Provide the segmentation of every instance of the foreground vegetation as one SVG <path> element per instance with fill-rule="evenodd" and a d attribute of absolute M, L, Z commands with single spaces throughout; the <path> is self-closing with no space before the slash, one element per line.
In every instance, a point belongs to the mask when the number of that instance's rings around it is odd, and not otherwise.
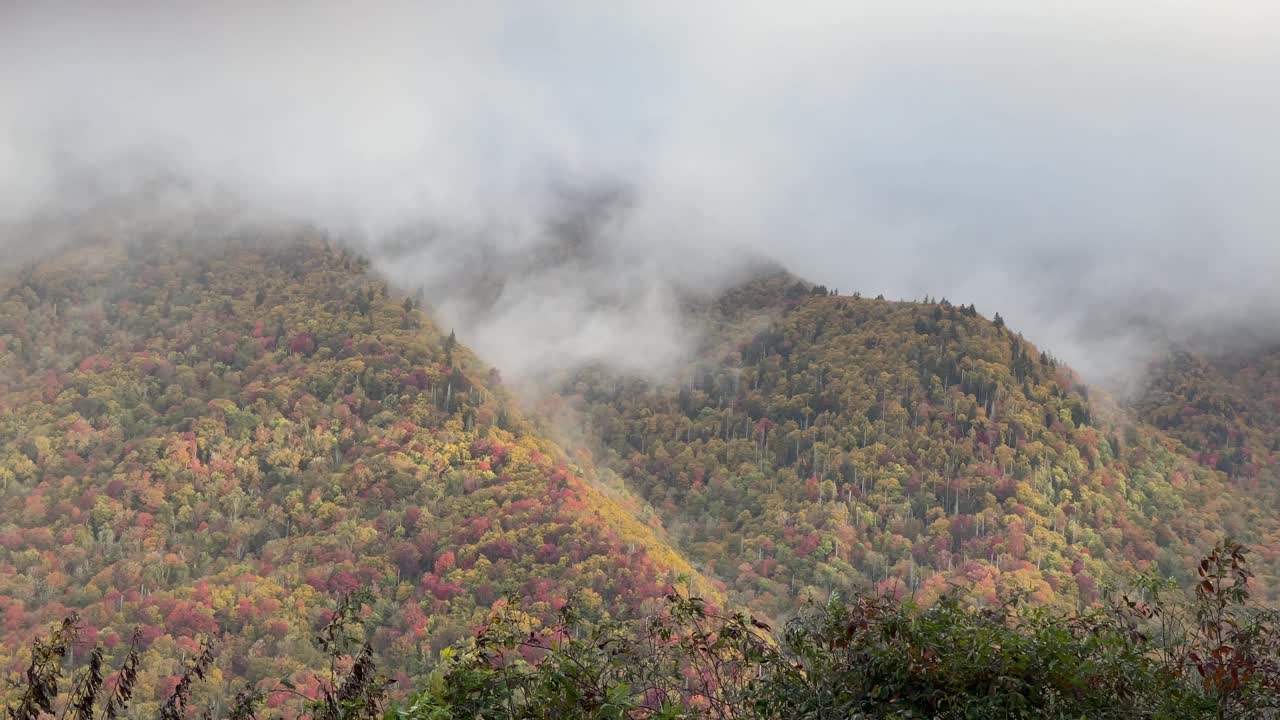
<path fill-rule="evenodd" d="M 445 648 L 434 671 L 412 692 L 390 703 L 391 690 L 365 637 L 367 595 L 346 595 L 314 638 L 331 659 L 330 668 L 308 695 L 289 682 L 264 681 L 240 690 L 229 708 L 191 709 L 192 686 L 207 679 L 213 640 L 205 637 L 158 714 L 166 720 L 192 716 L 254 718 L 274 696 L 291 702 L 274 703 L 269 713 L 325 719 L 383 717 L 419 720 L 562 718 L 1270 718 L 1280 712 L 1280 615 L 1249 604 L 1247 550 L 1230 541 L 1219 544 L 1200 562 L 1194 596 L 1182 602 L 1165 581 L 1142 577 L 1130 594 L 1111 597 L 1094 609 L 1065 616 L 1022 605 L 1016 596 L 988 609 L 966 605 L 949 595 L 927 609 L 881 597 L 861 596 L 809 604 L 779 631 L 746 614 L 720 612 L 699 598 L 671 592 L 664 611 L 638 619 L 586 622 L 569 603 L 546 625 L 515 602 L 501 603 L 464 648 Z M 48 639 L 35 642 L 24 693 L 9 714 L 16 720 L 33 720 L 45 714 L 84 720 L 125 717 L 136 676 L 136 652 L 109 684 L 99 648 L 73 673 L 65 661 L 75 644 L 76 624 L 69 618 Z M 59 697 L 59 680 L 71 674 L 71 687 Z"/>

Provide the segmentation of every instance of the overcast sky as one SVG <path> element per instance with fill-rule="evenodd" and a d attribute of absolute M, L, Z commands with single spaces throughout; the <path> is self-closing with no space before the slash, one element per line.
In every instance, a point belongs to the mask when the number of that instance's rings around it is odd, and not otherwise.
<path fill-rule="evenodd" d="M 78 178 L 90 173 L 109 188 L 125 188 L 158 168 L 232 191 L 263 212 L 309 219 L 387 249 L 382 265 L 403 284 L 422 284 L 462 338 L 505 368 L 535 371 L 570 360 L 613 359 L 643 368 L 682 346 L 672 324 L 671 286 L 722 282 L 727 268 L 749 253 L 775 257 L 797 273 L 841 290 L 908 298 L 934 295 L 974 303 L 1099 379 L 1130 367 L 1143 356 L 1149 332 L 1194 333 L 1245 325 L 1267 340 L 1280 332 L 1280 2 L 1199 2 L 749 2 L 699 2 L 177 3 L 4 3 L 0 13 L 0 223 L 86 198 Z M 478 311 L 456 282 L 482 265 L 504 288 Z M 564 254 L 566 226 L 581 235 Z M 404 237 L 432 239 L 404 251 Z M 1145 316 L 1158 330 L 1130 330 Z"/>

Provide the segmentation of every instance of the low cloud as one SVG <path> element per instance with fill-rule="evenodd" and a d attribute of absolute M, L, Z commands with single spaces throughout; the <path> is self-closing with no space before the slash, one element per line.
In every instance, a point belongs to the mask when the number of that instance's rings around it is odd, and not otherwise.
<path fill-rule="evenodd" d="M 843 290 L 907 298 L 943 295 L 993 313 L 1097 380 L 1128 378 L 1156 344 L 1168 338 L 1229 343 L 1280 338 L 1280 299 L 1271 278 L 1280 273 L 1280 166 L 1271 159 L 1280 140 L 1280 96 L 1271 89 L 1280 66 L 1280 6 L 1255 0 L 1224 7 L 1170 0 L 1115 3 L 931 2 L 655 3 L 629 7 L 591 3 L 231 3 L 185 7 L 142 1 L 89 7 L 10 3 L 0 12 L 0 224 L 30 247 L 31 218 L 92 211 L 105 195 L 128 194 L 161 176 L 230 195 L 239 213 L 317 223 L 368 245 L 382 268 L 407 287 L 423 286 L 446 323 L 503 369 L 535 376 L 573 363 L 603 361 L 653 373 L 687 347 L 674 299 L 681 288 L 715 288 L 733 279 L 749 257 L 772 256 L 805 277 Z"/>

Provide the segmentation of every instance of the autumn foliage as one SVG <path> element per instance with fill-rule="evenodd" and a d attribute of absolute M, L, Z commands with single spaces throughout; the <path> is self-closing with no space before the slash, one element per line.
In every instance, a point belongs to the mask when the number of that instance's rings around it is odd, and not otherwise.
<path fill-rule="evenodd" d="M 617 472 L 661 517 L 689 558 L 727 585 L 732 601 L 773 617 L 785 617 L 797 598 L 870 588 L 927 603 L 958 585 L 972 603 L 993 605 L 1002 591 L 1024 590 L 1035 603 L 1077 607 L 1098 603 L 1103 584 L 1149 570 L 1189 583 L 1198 547 L 1228 532 L 1257 546 L 1258 593 L 1272 597 L 1276 589 L 1277 483 L 1248 484 L 1207 464 L 1007 327 L 945 300 L 904 302 L 837 296 L 777 272 L 749 282 L 692 311 L 707 329 L 703 350 L 667 384 L 621 377 L 604 368 L 582 372 L 564 385 L 561 402 L 583 414 L 594 437 L 596 462 Z"/>
<path fill-rule="evenodd" d="M 453 332 L 441 332 L 414 298 L 395 293 L 358 257 L 310 230 L 284 242 L 137 240 L 86 244 L 0 280 L 0 670 L 11 682 L 0 694 L 13 707 L 108 707 L 123 686 L 133 714 L 178 718 L 195 712 L 287 715 L 288 698 L 305 698 L 314 717 L 341 717 L 347 704 L 371 712 L 417 688 L 423 714 L 432 695 L 418 684 L 493 679 L 470 638 L 493 638 L 493 618 L 517 618 L 539 644 L 579 638 L 563 617 L 570 611 L 584 634 L 611 627 L 633 639 L 641 618 L 671 617 L 671 586 L 686 577 L 703 615 L 695 618 L 683 595 L 677 624 L 740 629 L 734 642 L 766 637 L 761 627 L 827 616 L 799 605 L 861 597 L 907 626 L 936 606 L 961 627 L 1000 634 L 985 615 L 1013 598 L 1079 619 L 1109 607 L 1108 589 L 1132 577 L 1173 578 L 1208 607 L 1241 586 L 1260 599 L 1274 599 L 1280 551 L 1272 391 L 1251 395 L 1239 386 L 1274 388 L 1266 356 L 1234 369 L 1175 371 L 1133 410 L 1105 395 L 1000 321 L 988 321 L 972 306 L 842 296 L 769 272 L 725 293 L 686 302 L 690 322 L 705 329 L 696 357 L 666 381 L 631 378 L 607 368 L 579 370 L 529 415 Z M 1178 672 L 1210 682 L 1196 696 L 1229 705 L 1244 673 L 1270 672 L 1263 649 L 1248 667 L 1234 653 L 1254 636 L 1208 637 L 1208 628 L 1180 650 Z M 720 685 L 685 686 L 714 667 L 695 645 L 663 682 L 675 713 L 713 708 Z M 344 616 L 334 598 L 366 593 L 358 645 L 339 652 L 313 641 Z M 1255 548 L 1247 580 L 1239 580 L 1230 547 L 1197 566 L 1198 551 L 1227 534 Z M 57 665 L 96 679 L 68 688 L 25 682 Z M 634 708 L 654 697 L 601 686 L 590 701 Z M 1135 600 L 1131 631 L 1145 633 L 1170 617 Z M 557 650 L 519 640 L 525 670 Z M 47 629 L 74 617 L 75 643 L 60 643 Z M 925 651 L 898 638 L 878 639 L 884 653 Z M 920 655 L 907 669 L 887 664 L 917 681 L 933 660 Z M 575 419 L 580 435 L 560 438 L 552 415 Z M 1050 624 L 1055 640 L 1075 647 L 1074 625 Z M 783 664 L 757 672 L 798 683 Z M 1222 629 L 1220 616 L 1177 620 Z"/>
<path fill-rule="evenodd" d="M 388 667 L 403 677 L 425 671 L 438 650 L 470 634 L 498 599 L 514 591 L 529 597 L 532 612 L 552 613 L 575 591 L 585 612 L 600 618 L 642 607 L 689 567 L 646 527 L 597 490 L 557 446 L 536 434 L 502 390 L 484 385 L 489 373 L 463 346 L 452 347 L 411 300 L 395 296 L 355 257 L 316 237 L 285 243 L 226 242 L 208 250 L 162 242 L 76 251 L 26 270 L 0 289 L 0 670 L 15 680 L 24 671 L 21 650 L 34 633 L 71 612 L 79 612 L 80 638 L 103 647 L 105 667 L 120 667 L 137 627 L 140 652 L 134 707 L 151 713 L 179 680 L 179 658 L 197 652 L 196 636 L 220 636 L 220 649 L 193 703 L 232 705 L 231 679 L 286 678 L 303 688 L 325 658 L 308 643 L 331 595 L 374 588 L 381 621 L 368 643 Z"/>

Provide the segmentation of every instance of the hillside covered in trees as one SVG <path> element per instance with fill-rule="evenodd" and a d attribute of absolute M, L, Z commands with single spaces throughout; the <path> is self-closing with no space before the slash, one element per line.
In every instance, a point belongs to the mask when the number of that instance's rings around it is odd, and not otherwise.
<path fill-rule="evenodd" d="M 528 412 L 500 375 L 432 321 L 420 298 L 390 289 L 363 259 L 309 230 L 285 238 L 85 243 L 0 279 L 0 654 L 7 703 L 35 702 L 36 679 L 60 667 L 134 689 L 129 713 L 180 718 L 186 701 L 215 715 L 297 715 L 297 698 L 325 698 L 312 717 L 345 717 L 338 686 L 360 675 L 354 718 L 392 697 L 412 717 L 546 717 L 575 710 L 596 717 L 776 717 L 813 710 L 805 693 L 829 681 L 863 688 L 828 700 L 883 717 L 927 716 L 968 693 L 1027 711 L 1061 700 L 1062 715 L 1170 699 L 1204 711 L 1236 691 L 1274 691 L 1273 623 L 1239 610 L 1256 651 L 1248 662 L 1200 656 L 1222 650 L 1225 609 L 1278 593 L 1273 408 L 1275 368 L 1260 361 L 1232 370 L 1167 373 L 1133 409 L 1091 386 L 995 316 L 942 300 L 900 302 L 838 295 L 772 268 L 720 294 L 682 298 L 690 325 L 702 328 L 695 358 L 664 382 L 627 377 L 607 368 L 579 369 Z M 1165 610 L 1117 601 L 1107 590 L 1139 578 L 1143 595 L 1197 588 L 1201 610 L 1221 600 L 1212 630 L 1197 608 L 1178 610 L 1184 639 L 1148 638 Z M 1008 676 L 967 675 L 968 661 L 943 652 L 959 636 L 974 650 L 1009 645 Z M 1196 689 L 1175 673 L 1230 671 L 1254 675 Z M 1227 535 L 1253 548 L 1248 572 L 1235 545 L 1218 545 L 1214 571 L 1199 557 Z M 1132 672 L 1140 687 L 1099 685 L 1108 672 Z M 333 636 L 345 622 L 360 627 L 344 650 Z M 75 618 L 34 648 L 29 641 L 67 618 Z M 1067 660 L 1084 664 L 1079 675 L 1055 674 Z M 84 699 L 64 683 L 45 695 Z"/>
<path fill-rule="evenodd" d="M 291 242 L 93 244 L 26 269 L 0 286 L 0 667 L 17 680 L 32 634 L 78 610 L 83 643 L 100 643 L 115 667 L 134 641 L 143 649 L 136 695 L 142 712 L 179 682 L 181 657 L 195 653 L 201 636 L 221 637 L 215 677 L 290 679 L 303 689 L 325 659 L 309 642 L 339 595 L 363 589 L 377 592 L 372 649 L 402 680 L 426 670 L 442 648 L 472 634 L 496 601 L 513 592 L 529 599 L 528 612 L 551 616 L 571 597 L 587 616 L 600 619 L 641 610 L 690 567 L 625 507 L 626 497 L 602 495 L 559 447 L 534 432 L 504 392 L 499 374 L 482 366 L 453 336 L 436 330 L 411 299 L 395 295 L 356 258 L 313 236 Z M 224 706 L 230 683 L 202 683 L 212 707 Z"/>
<path fill-rule="evenodd" d="M 1098 601 L 1100 586 L 1149 569 L 1187 581 L 1198 549 L 1225 533 L 1255 542 L 1264 561 L 1255 584 L 1263 594 L 1276 592 L 1276 512 L 1260 489 L 1200 461 L 1179 442 L 1141 421 L 995 317 L 989 321 L 970 306 L 840 296 L 772 272 L 694 309 L 710 329 L 704 351 L 675 381 L 664 384 L 622 378 L 603 369 L 581 373 L 561 391 L 595 441 L 598 462 L 617 471 L 656 510 L 696 566 L 724 582 L 732 601 L 775 615 L 786 615 L 798 597 L 877 586 L 883 592 L 930 601 L 958 583 L 972 601 L 990 606 L 1009 593 L 1025 593 L 1037 603 L 1084 606 Z M 1252 437 L 1274 444 L 1274 435 L 1262 429 Z M 1258 453 L 1260 464 L 1274 463 L 1274 456 Z"/>
<path fill-rule="evenodd" d="M 1213 357 L 1183 349 L 1172 353 L 1149 369 L 1150 377 L 1135 405 L 1142 418 L 1185 443 L 1195 459 L 1206 466 L 1215 468 L 1251 489 L 1274 488 L 1280 471 L 1280 348 L 1264 347 L 1252 350 L 1235 350 Z"/>

